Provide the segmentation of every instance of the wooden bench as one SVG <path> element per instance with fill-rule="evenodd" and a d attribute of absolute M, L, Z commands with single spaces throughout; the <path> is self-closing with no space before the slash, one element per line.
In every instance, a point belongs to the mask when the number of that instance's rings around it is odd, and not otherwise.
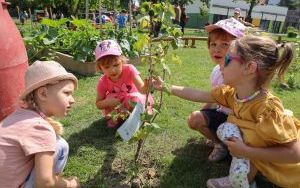
<path fill-rule="evenodd" d="M 190 36 L 185 36 L 180 38 L 182 39 L 180 40 L 184 40 L 184 47 L 187 47 L 196 48 L 195 41 L 198 40 L 203 41 L 207 41 L 208 37 L 204 37 Z M 189 45 L 189 41 L 191 41 L 191 45 Z"/>
<path fill-rule="evenodd" d="M 196 48 L 196 45 L 195 44 L 196 40 L 205 41 L 207 41 L 208 37 L 204 37 L 192 36 L 185 36 L 178 38 L 184 41 L 184 47 L 187 47 Z M 172 37 L 168 37 L 166 38 L 156 38 L 152 39 L 153 42 L 157 42 L 161 40 L 168 41 L 174 40 L 173 39 Z M 191 45 L 189 45 L 189 41 L 191 41 Z"/>

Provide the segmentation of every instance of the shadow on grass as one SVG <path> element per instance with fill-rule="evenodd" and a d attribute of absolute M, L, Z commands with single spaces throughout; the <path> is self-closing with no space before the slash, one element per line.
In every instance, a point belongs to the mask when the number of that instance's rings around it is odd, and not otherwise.
<path fill-rule="evenodd" d="M 227 175 L 231 159 L 229 157 L 226 159 L 218 163 L 212 163 L 207 160 L 209 154 L 212 149 L 208 147 L 205 143 L 203 139 L 192 138 L 187 141 L 187 144 L 183 147 L 172 152 L 176 156 L 173 161 L 168 170 L 164 174 L 161 178 L 160 187 L 177 187 L 179 188 L 206 187 L 206 181 L 210 178 L 217 177 L 221 177 Z"/>
<path fill-rule="evenodd" d="M 215 178 L 222 177 L 228 175 L 231 161 L 231 157 L 229 156 L 225 159 L 221 161 L 216 163 L 212 163 L 207 160 L 208 156 L 212 149 L 208 147 L 205 143 L 203 139 L 191 138 L 184 147 L 173 151 L 173 154 L 176 156 L 166 173 L 161 178 L 160 187 L 185 188 L 193 188 L 206 187 L 206 181 L 211 178 Z M 271 183 L 265 178 L 259 174 L 258 174 L 255 179 L 258 187 L 269 188 L 278 188 L 277 186 Z"/>
<path fill-rule="evenodd" d="M 105 154 L 101 167 L 94 176 L 89 178 L 84 184 L 84 187 L 108 187 L 106 186 L 112 187 L 105 182 L 114 182 L 116 185 L 116 182 L 121 182 L 124 178 L 119 172 L 115 172 L 112 167 L 112 164 L 117 154 L 117 150 L 115 146 L 117 140 L 115 137 L 116 129 L 112 129 L 107 127 L 104 119 L 99 119 L 101 120 L 94 121 L 91 125 L 84 129 L 80 132 L 74 134 L 69 137 L 68 142 L 70 146 L 70 156 L 75 155 L 77 156 L 80 155 L 79 147 L 85 146 L 97 148 L 95 149 L 100 150 L 104 150 Z"/>

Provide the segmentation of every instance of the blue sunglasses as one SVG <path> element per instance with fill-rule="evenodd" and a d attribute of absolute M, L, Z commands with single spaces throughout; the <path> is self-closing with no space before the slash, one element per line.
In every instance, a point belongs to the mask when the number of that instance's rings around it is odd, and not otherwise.
<path fill-rule="evenodd" d="M 235 56 L 228 54 L 226 54 L 225 59 L 224 67 L 228 66 L 231 61 L 234 60 L 239 61 L 237 62 L 242 62 L 241 58 L 239 56 Z"/>

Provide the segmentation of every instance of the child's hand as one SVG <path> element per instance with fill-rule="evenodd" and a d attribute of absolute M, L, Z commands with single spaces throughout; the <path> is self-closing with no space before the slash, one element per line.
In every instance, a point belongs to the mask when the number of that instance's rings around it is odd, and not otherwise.
<path fill-rule="evenodd" d="M 241 140 L 237 138 L 233 137 L 234 138 L 230 138 L 224 141 L 225 144 L 227 145 L 228 149 L 229 150 L 231 155 L 237 157 L 245 157 L 245 154 L 248 152 L 246 151 L 248 146 Z"/>
<path fill-rule="evenodd" d="M 113 108 L 119 105 L 120 103 L 121 105 L 121 100 L 117 98 L 110 98 L 106 99 L 108 101 L 106 101 L 109 105 L 109 106 Z"/>
<path fill-rule="evenodd" d="M 78 178 L 76 177 L 69 177 L 68 179 L 67 177 L 68 183 L 67 187 L 74 188 L 80 188 L 80 183 Z"/>
<path fill-rule="evenodd" d="M 153 79 L 151 84 L 152 84 L 153 87 L 157 90 L 162 91 L 164 88 L 164 82 L 159 76 Z"/>

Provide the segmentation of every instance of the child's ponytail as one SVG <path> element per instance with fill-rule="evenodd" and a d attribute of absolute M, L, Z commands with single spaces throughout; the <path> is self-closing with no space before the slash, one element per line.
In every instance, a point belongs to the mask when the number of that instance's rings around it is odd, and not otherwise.
<path fill-rule="evenodd" d="M 277 63 L 278 69 L 278 77 L 282 83 L 284 80 L 284 76 L 287 70 L 293 59 L 294 54 L 293 52 L 293 48 L 291 44 L 292 43 L 282 43 L 284 44 L 280 44 L 276 47 L 279 53 L 280 53 L 281 49 L 282 50 L 281 54 L 282 55 L 278 54 L 279 55 L 276 65 Z"/>
<path fill-rule="evenodd" d="M 250 61 L 254 61 L 258 64 L 257 79 L 257 87 L 267 87 L 275 74 L 277 73 L 281 83 L 284 83 L 284 74 L 286 73 L 287 69 L 291 63 L 293 58 L 293 49 L 291 44 L 287 43 L 278 45 L 274 40 L 268 37 L 261 37 L 250 35 L 248 35 L 236 40 L 234 44 L 237 50 L 238 56 L 239 54 L 244 62 Z"/>
<path fill-rule="evenodd" d="M 62 135 L 63 133 L 63 127 L 61 123 L 57 121 L 56 121 L 53 119 L 49 117 L 45 117 L 44 119 L 52 126 L 54 130 L 57 135 Z"/>

